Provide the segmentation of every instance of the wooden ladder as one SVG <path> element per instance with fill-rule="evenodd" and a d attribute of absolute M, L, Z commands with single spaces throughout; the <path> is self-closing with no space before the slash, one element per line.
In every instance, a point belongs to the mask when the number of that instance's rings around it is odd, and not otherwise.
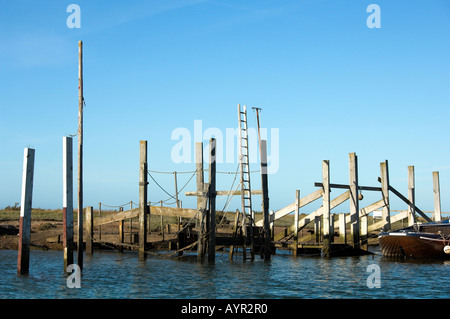
<path fill-rule="evenodd" d="M 238 104 L 239 126 L 239 142 L 240 146 L 239 151 L 239 160 L 241 176 L 241 201 L 243 217 L 242 225 L 244 238 L 243 251 L 243 259 L 254 259 L 254 245 L 253 236 L 254 216 L 252 210 L 251 189 L 250 178 L 249 155 L 248 127 L 247 124 L 247 112 L 245 104 L 242 110 L 240 104 Z M 247 250 L 249 250 L 251 258 L 247 258 Z M 250 248 L 247 244 L 248 239 L 250 239 Z"/>

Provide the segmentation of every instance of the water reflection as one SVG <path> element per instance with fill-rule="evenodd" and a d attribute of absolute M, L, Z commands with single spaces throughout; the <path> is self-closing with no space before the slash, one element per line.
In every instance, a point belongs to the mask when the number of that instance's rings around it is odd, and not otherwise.
<path fill-rule="evenodd" d="M 26 276 L 16 276 L 17 251 L 0 251 L 0 298 L 210 298 L 403 298 L 450 298 L 450 288 L 445 283 L 450 280 L 449 261 L 436 260 L 430 261 L 394 260 L 385 258 L 378 255 L 370 256 L 325 258 L 317 257 L 294 257 L 289 254 L 276 254 L 269 262 L 259 259 L 243 262 L 238 256 L 233 262 L 229 262 L 227 254 L 217 255 L 215 264 L 198 263 L 195 254 L 177 258 L 150 257 L 145 261 L 138 261 L 136 253 L 95 252 L 92 257 L 85 256 L 81 289 L 69 289 L 66 284 L 67 276 L 63 271 L 62 252 L 40 251 L 32 251 L 30 262 L 30 274 Z M 368 288 L 367 283 L 368 274 L 367 267 L 372 264 L 378 265 L 380 270 L 381 288 Z"/>

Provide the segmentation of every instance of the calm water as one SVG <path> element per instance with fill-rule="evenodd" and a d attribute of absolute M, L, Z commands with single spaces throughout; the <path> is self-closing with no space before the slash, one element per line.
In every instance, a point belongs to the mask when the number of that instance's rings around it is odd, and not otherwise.
<path fill-rule="evenodd" d="M 177 259 L 150 257 L 144 262 L 138 261 L 136 253 L 129 252 L 121 254 L 113 252 L 95 251 L 94 257 L 84 256 L 84 268 L 79 289 L 67 287 L 67 276 L 63 271 L 63 256 L 61 251 L 39 251 L 31 250 L 30 273 L 27 277 L 16 275 L 17 251 L 0 251 L 0 298 L 129 298 L 234 298 L 272 298 L 390 298 L 450 298 L 450 261 L 411 262 L 387 260 L 379 255 L 325 259 L 320 257 L 294 257 L 285 253 L 274 255 L 271 261 L 265 262 L 259 258 L 245 263 L 240 260 L 230 263 L 227 255 L 218 253 L 215 265 L 197 264 L 195 256 L 187 256 Z M 370 265 L 378 265 L 380 270 L 380 288 L 368 288 L 367 278 L 375 273 L 367 270 Z"/>

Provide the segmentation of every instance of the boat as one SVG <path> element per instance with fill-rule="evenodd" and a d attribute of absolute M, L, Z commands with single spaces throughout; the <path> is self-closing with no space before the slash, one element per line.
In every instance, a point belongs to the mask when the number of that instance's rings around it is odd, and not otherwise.
<path fill-rule="evenodd" d="M 388 257 L 415 258 L 440 258 L 450 259 L 450 218 L 442 221 L 423 224 L 415 224 L 412 226 L 394 231 L 382 232 L 378 235 L 382 255 Z"/>

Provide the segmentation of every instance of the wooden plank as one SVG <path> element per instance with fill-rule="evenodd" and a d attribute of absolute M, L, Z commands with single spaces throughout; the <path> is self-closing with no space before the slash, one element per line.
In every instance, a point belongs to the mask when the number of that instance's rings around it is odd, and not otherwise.
<path fill-rule="evenodd" d="M 273 214 L 270 215 L 270 222 L 273 222 L 278 219 L 292 212 L 296 209 L 296 202 L 293 203 L 277 211 Z M 323 194 L 323 189 L 319 189 L 314 192 L 300 199 L 300 207 L 306 206 L 308 204 L 316 200 L 322 196 Z M 259 227 L 263 226 L 263 220 L 259 220 L 259 221 L 254 224 Z"/>
<path fill-rule="evenodd" d="M 322 207 L 320 207 L 320 208 L 316 210 L 300 220 L 298 224 L 299 230 L 299 231 L 303 229 L 307 224 L 313 220 L 314 220 L 315 216 L 320 216 L 322 213 Z M 330 202 L 330 209 L 333 209 L 341 204 L 350 198 L 350 191 L 347 191 L 337 197 Z M 287 235 L 279 234 L 275 236 L 274 237 L 274 241 L 276 241 L 280 240 L 290 234 L 292 234 L 294 230 L 294 225 L 288 227 L 286 233 Z"/>
<path fill-rule="evenodd" d="M 395 223 L 395 222 L 399 221 L 408 217 L 408 211 L 404 211 L 402 212 L 391 216 L 391 223 Z M 375 223 L 368 226 L 368 231 L 374 231 L 382 229 L 385 224 L 385 221 L 383 220 L 380 221 Z"/>
<path fill-rule="evenodd" d="M 31 217 L 32 203 L 33 181 L 34 172 L 35 150 L 31 148 L 25 148 L 24 152 L 22 180 L 21 204 L 20 211 L 19 232 L 18 251 L 17 273 L 21 275 L 28 274 L 29 272 L 30 245 L 31 231 Z"/>
<path fill-rule="evenodd" d="M 358 184 L 358 190 L 363 191 L 361 190 L 368 191 L 380 191 L 382 190 L 381 187 L 362 186 L 359 186 Z M 345 189 L 350 189 L 350 185 L 340 184 L 336 184 L 330 183 L 330 188 Z M 323 187 L 323 183 L 317 182 L 313 184 L 316 187 Z"/>

